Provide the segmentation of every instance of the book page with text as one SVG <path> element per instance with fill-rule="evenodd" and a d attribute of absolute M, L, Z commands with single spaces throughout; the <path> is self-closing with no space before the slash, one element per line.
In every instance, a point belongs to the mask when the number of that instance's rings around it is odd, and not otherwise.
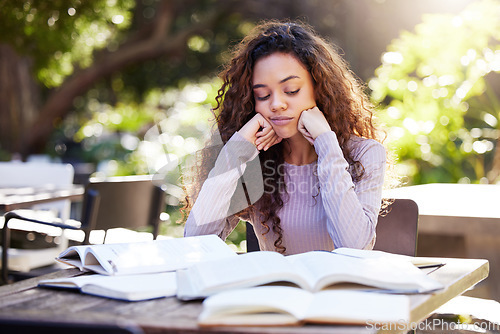
<path fill-rule="evenodd" d="M 86 249 L 85 262 L 85 267 L 90 268 L 98 272 L 114 275 L 121 275 L 139 273 L 147 273 L 169 271 L 185 268 L 197 262 L 234 256 L 238 255 L 217 236 L 213 235 L 202 236 L 181 238 L 176 238 L 146 242 L 115 244 L 95 245 Z M 104 269 L 99 271 L 99 265 Z"/>
<path fill-rule="evenodd" d="M 234 287 L 243 287 L 252 286 L 279 281 L 287 281 L 308 289 L 308 282 L 301 278 L 291 263 L 287 261 L 285 257 L 279 253 L 273 252 L 260 251 L 243 254 L 237 257 L 222 260 L 199 263 L 188 269 L 188 273 L 194 280 L 198 280 L 195 284 L 200 288 L 202 292 L 210 294 L 221 289 L 228 289 Z"/>
<path fill-rule="evenodd" d="M 314 291 L 318 291 L 329 285 L 344 282 L 348 282 L 371 286 L 383 289 L 393 290 L 393 292 L 405 292 L 412 293 L 433 291 L 442 288 L 441 284 L 427 276 L 409 262 L 405 261 L 399 261 L 392 258 L 359 258 L 332 253 L 319 251 L 320 252 L 311 252 L 289 256 L 290 260 L 302 263 L 312 274 L 317 280 Z"/>

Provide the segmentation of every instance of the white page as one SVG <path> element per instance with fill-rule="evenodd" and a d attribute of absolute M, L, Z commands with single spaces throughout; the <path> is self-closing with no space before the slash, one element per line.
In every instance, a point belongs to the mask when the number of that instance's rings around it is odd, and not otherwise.
<path fill-rule="evenodd" d="M 175 296 L 177 288 L 175 272 L 168 272 L 164 273 L 142 274 L 137 275 L 117 276 L 102 275 L 98 274 L 77 276 L 77 277 L 43 280 L 39 282 L 39 286 L 68 288 L 73 289 L 81 289 L 83 292 L 100 296 L 129 300 L 140 300 L 171 296 Z"/>
<path fill-rule="evenodd" d="M 218 261 L 210 261 L 196 264 L 187 270 L 187 274 L 196 288 L 200 290 L 201 296 L 217 291 L 221 289 L 228 289 L 234 287 L 245 287 L 258 285 L 276 281 L 289 281 L 304 286 L 304 288 L 309 289 L 306 281 L 299 279 L 297 270 L 281 253 L 261 251 L 248 253 L 239 256 Z"/>
<path fill-rule="evenodd" d="M 73 277 L 65 278 L 59 278 L 42 280 L 38 282 L 38 286 L 58 287 L 74 289 L 79 289 L 85 284 L 93 280 L 97 277 L 110 277 L 106 275 L 95 274 L 93 275 L 85 275 Z"/>
<path fill-rule="evenodd" d="M 63 263 L 74 266 L 80 269 L 80 270 L 84 270 L 83 265 L 83 259 L 85 254 L 85 250 L 90 246 L 85 246 L 81 245 L 83 246 L 72 246 L 60 253 L 56 260 Z"/>
<path fill-rule="evenodd" d="M 252 288 L 231 290 L 219 293 L 209 297 L 203 301 L 203 310 L 199 318 L 200 321 L 217 314 L 223 314 L 228 315 L 242 313 L 259 313 L 274 312 L 291 314 L 297 320 L 301 319 L 304 315 L 313 297 L 311 293 L 299 288 L 279 286 L 261 286 Z"/>
<path fill-rule="evenodd" d="M 82 287 L 83 292 L 100 296 L 115 298 L 133 301 L 164 297 L 175 296 L 177 290 L 176 277 L 175 272 L 165 272 L 161 273 L 145 274 L 120 276 L 102 276 L 97 280 L 89 282 Z"/>
<path fill-rule="evenodd" d="M 311 272 L 313 276 L 318 278 L 319 285 L 315 291 L 321 289 L 326 281 L 331 281 L 328 283 L 349 282 L 373 286 L 380 288 L 394 290 L 394 292 L 424 292 L 442 289 L 443 285 L 427 276 L 412 264 L 406 261 L 399 261 L 394 258 L 387 258 L 383 257 L 375 258 L 360 258 L 349 256 L 338 255 L 334 253 L 318 251 L 320 252 L 311 252 L 294 255 L 288 257 L 290 261 L 296 262 L 300 262 Z M 332 277 L 333 279 L 326 278 L 321 282 L 323 277 Z"/>
<path fill-rule="evenodd" d="M 305 315 L 305 319 L 316 322 L 329 322 L 333 321 L 357 324 L 374 323 L 405 323 L 409 322 L 410 310 L 410 304 L 409 297 L 405 295 L 395 295 L 372 292 L 355 291 L 345 290 L 325 290 L 315 294 L 312 302 Z"/>
<path fill-rule="evenodd" d="M 404 255 L 391 253 L 386 252 L 377 250 L 366 250 L 343 247 L 342 248 L 338 248 L 332 251 L 332 253 L 341 254 L 347 256 L 362 258 L 385 258 L 392 259 L 409 262 L 418 267 L 422 266 L 431 265 L 443 265 L 442 261 L 438 258 L 435 259 L 426 257 L 427 258 L 422 258 Z"/>
<path fill-rule="evenodd" d="M 154 272 L 169 271 L 185 268 L 197 262 L 234 256 L 238 255 L 218 237 L 214 235 L 203 236 L 180 238 L 176 238 L 146 242 L 116 244 L 94 245 L 90 247 L 86 250 L 87 255 L 90 252 L 96 256 L 85 256 L 85 267 L 104 274 L 119 275 Z M 104 271 L 98 269 L 97 262 L 103 267 Z"/>

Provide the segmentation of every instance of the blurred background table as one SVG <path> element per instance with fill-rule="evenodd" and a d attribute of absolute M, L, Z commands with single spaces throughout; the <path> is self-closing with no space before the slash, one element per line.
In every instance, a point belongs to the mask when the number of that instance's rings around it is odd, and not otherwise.
<path fill-rule="evenodd" d="M 0 248 L 0 252 L 2 259 L 2 267 L 8 258 L 9 264 L 9 269 L 18 273 L 25 272 L 31 272 L 29 276 L 37 275 L 38 268 L 44 268 L 55 264 L 54 259 L 59 253 L 67 247 L 67 238 L 59 236 L 59 233 L 53 232 L 54 228 L 37 225 L 33 231 L 33 224 L 26 224 L 23 222 L 9 224 L 9 235 L 18 234 L 17 243 L 10 240 L 11 249 L 7 257 Z M 7 212 L 14 210 L 31 208 L 37 205 L 49 203 L 63 203 L 62 208 L 65 208 L 65 203 L 60 201 L 82 202 L 84 194 L 84 187 L 81 185 L 67 185 L 63 186 L 47 185 L 42 186 L 30 187 L 0 187 L 0 231 L 3 238 L 4 219 L 3 215 Z M 40 273 L 46 272 L 45 269 L 40 269 Z M 5 275 L 1 275 L 4 276 L 2 280 L 6 280 Z M 70 218 L 67 215 L 63 218 Z"/>
<path fill-rule="evenodd" d="M 66 200 L 77 201 L 82 200 L 84 192 L 84 187 L 81 185 L 70 185 L 72 186 L 58 187 L 47 186 L 45 187 L 32 187 L 0 188 L 0 213 L 23 208 L 28 208 L 36 204 L 44 203 L 62 200 Z"/>

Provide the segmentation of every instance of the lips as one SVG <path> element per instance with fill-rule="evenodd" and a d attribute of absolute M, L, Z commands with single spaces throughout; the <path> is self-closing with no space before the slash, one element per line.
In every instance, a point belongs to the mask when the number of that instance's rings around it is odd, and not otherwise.
<path fill-rule="evenodd" d="M 274 116 L 269 119 L 272 123 L 279 126 L 288 124 L 289 123 L 293 120 L 293 117 L 287 116 Z"/>

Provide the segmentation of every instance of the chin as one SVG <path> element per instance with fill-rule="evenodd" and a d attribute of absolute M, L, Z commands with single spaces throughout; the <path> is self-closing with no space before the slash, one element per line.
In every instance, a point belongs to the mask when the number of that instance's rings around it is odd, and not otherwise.
<path fill-rule="evenodd" d="M 276 130 L 276 134 L 283 139 L 288 139 L 295 136 L 295 135 L 300 132 L 293 132 L 285 131 L 277 132 Z"/>

